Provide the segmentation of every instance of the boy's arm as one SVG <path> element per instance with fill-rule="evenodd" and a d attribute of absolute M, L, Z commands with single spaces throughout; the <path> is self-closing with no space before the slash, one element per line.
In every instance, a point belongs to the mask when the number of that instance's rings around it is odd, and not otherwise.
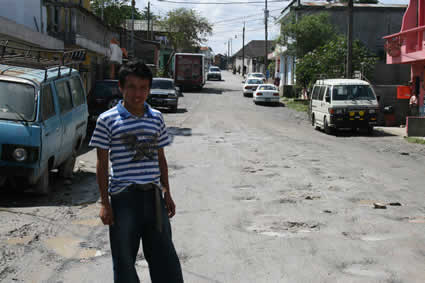
<path fill-rule="evenodd" d="M 168 215 L 171 219 L 175 214 L 175 211 L 176 207 L 171 195 L 168 177 L 168 167 L 166 159 L 165 154 L 164 148 L 159 148 L 158 151 L 158 156 L 160 172 L 161 176 L 160 175 L 160 180 L 163 187 L 165 188 L 164 197 L 168 211 Z"/>
<path fill-rule="evenodd" d="M 97 148 L 97 162 L 96 171 L 97 181 L 99 189 L 101 201 L 101 209 L 99 215 L 104 225 L 113 225 L 113 214 L 108 195 L 108 181 L 109 173 L 108 175 L 109 165 L 109 150 L 105 149 Z"/>

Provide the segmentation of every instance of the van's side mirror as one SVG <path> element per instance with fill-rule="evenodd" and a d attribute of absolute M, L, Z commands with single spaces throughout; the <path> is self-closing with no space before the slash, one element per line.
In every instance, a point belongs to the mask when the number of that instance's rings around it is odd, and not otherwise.
<path fill-rule="evenodd" d="M 326 95 L 325 98 L 326 102 L 328 103 L 332 102 L 331 101 L 330 95 Z"/>

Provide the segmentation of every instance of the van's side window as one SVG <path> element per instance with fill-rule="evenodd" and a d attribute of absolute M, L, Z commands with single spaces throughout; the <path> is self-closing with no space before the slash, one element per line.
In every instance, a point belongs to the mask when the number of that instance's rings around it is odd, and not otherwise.
<path fill-rule="evenodd" d="M 60 82 L 56 82 L 56 89 L 59 101 L 60 109 L 61 113 L 64 113 L 72 109 L 72 101 L 71 96 L 69 92 L 69 90 L 66 84 L 66 81 L 62 81 Z"/>
<path fill-rule="evenodd" d="M 320 88 L 319 97 L 318 99 L 321 101 L 323 100 L 324 94 L 326 90 L 326 87 L 325 86 L 321 86 Z"/>
<path fill-rule="evenodd" d="M 41 100 L 41 110 L 42 120 L 46 120 L 55 115 L 54 101 L 50 84 L 49 84 L 42 87 Z"/>
<path fill-rule="evenodd" d="M 69 81 L 71 93 L 74 107 L 83 104 L 85 100 L 83 87 L 82 89 L 80 78 L 76 77 L 72 77 Z"/>
<path fill-rule="evenodd" d="M 320 88 L 317 86 L 315 86 L 313 90 L 313 92 L 312 96 L 313 100 L 317 100 L 318 98 L 318 93 Z"/>

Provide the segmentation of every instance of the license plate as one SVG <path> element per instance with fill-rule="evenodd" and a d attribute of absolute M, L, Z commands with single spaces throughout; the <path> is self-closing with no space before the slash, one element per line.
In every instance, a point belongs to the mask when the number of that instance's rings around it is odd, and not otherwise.
<path fill-rule="evenodd" d="M 266 103 L 267 102 L 270 102 L 272 100 L 269 98 L 265 98 Z"/>

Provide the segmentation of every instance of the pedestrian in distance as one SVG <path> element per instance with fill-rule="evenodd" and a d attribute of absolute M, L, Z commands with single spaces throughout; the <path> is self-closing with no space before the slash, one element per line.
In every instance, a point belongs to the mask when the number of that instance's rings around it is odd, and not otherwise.
<path fill-rule="evenodd" d="M 415 93 L 413 93 L 410 98 L 409 103 L 410 115 L 413 116 L 417 116 L 418 114 L 418 101 L 417 97 Z"/>
<path fill-rule="evenodd" d="M 152 84 L 152 74 L 149 68 L 143 63 L 135 61 L 122 66 L 119 72 L 119 87 L 123 95 L 123 100 L 119 102 L 117 106 L 101 114 L 98 119 L 89 145 L 97 148 L 97 167 L 96 171 L 101 200 L 100 217 L 104 225 L 109 225 L 109 233 L 115 283 L 135 283 L 139 281 L 135 266 L 137 256 L 141 240 L 145 259 L 148 264 L 150 276 L 153 283 L 177 283 L 184 282 L 179 259 L 176 253 L 171 235 L 171 228 L 169 219 L 175 215 L 175 204 L 171 195 L 168 179 L 168 168 L 164 149 L 170 142 L 162 114 L 145 103 Z M 109 159 L 112 169 L 108 179 Z"/>

